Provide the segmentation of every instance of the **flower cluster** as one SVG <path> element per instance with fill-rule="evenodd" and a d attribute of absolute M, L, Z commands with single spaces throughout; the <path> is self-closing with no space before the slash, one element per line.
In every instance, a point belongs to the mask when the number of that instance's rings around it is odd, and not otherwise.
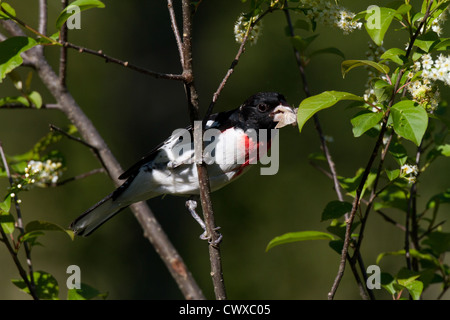
<path fill-rule="evenodd" d="M 401 177 L 405 178 L 409 183 L 415 183 L 419 172 L 417 165 L 410 165 L 406 164 L 401 167 Z"/>
<path fill-rule="evenodd" d="M 234 26 L 234 30 L 235 40 L 238 43 L 242 43 L 247 33 L 251 23 L 257 20 L 258 16 L 253 16 L 255 17 L 248 18 L 242 13 L 237 20 Z M 251 44 L 256 44 L 258 38 L 261 33 L 261 27 L 260 23 L 253 26 L 248 35 L 247 41 Z"/>
<path fill-rule="evenodd" d="M 432 31 L 434 32 L 439 36 L 441 36 L 443 31 L 443 29 L 442 27 L 445 21 L 446 21 L 448 8 L 442 12 L 437 18 L 432 21 L 431 26 L 430 26 Z"/>
<path fill-rule="evenodd" d="M 32 160 L 28 162 L 27 166 L 25 169 L 24 183 L 29 184 L 34 184 L 41 187 L 44 187 L 48 185 L 57 183 L 62 174 L 62 162 L 54 162 L 49 159 L 44 162 Z"/>
<path fill-rule="evenodd" d="M 440 93 L 435 81 L 441 81 L 450 86 L 450 57 L 442 54 L 434 61 L 430 54 L 424 54 L 421 58 L 414 63 L 413 71 L 408 75 L 410 79 L 416 79 L 408 84 L 407 88 L 413 99 L 415 101 L 425 106 L 430 113 L 434 112 L 440 101 Z M 420 77 L 414 76 L 420 72 Z"/>
<path fill-rule="evenodd" d="M 330 0 L 302 0 L 301 2 L 307 13 L 308 18 L 317 22 L 321 24 L 335 26 L 342 30 L 344 34 L 348 34 L 357 29 L 361 29 L 362 23 L 353 20 L 355 13 L 349 11 L 343 7 Z"/>

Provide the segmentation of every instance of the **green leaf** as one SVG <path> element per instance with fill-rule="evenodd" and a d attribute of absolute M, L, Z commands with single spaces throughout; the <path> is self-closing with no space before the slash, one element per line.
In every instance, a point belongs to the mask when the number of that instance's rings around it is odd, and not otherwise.
<path fill-rule="evenodd" d="M 6 234 L 11 234 L 14 232 L 15 228 L 15 220 L 13 215 L 9 212 L 11 207 L 11 196 L 12 195 L 8 194 L 4 201 L 0 203 L 0 224 Z"/>
<path fill-rule="evenodd" d="M 322 217 L 321 219 L 322 221 L 331 219 L 335 219 L 339 218 L 352 210 L 352 204 L 348 202 L 335 200 L 328 203 L 322 213 Z"/>
<path fill-rule="evenodd" d="M 380 58 L 383 59 L 390 60 L 400 65 L 403 65 L 406 61 L 406 51 L 398 48 L 392 48 L 390 49 L 389 49 L 382 54 Z"/>
<path fill-rule="evenodd" d="M 24 97 L 20 96 L 16 96 L 14 97 L 8 97 L 0 98 L 0 107 L 1 107 L 7 104 L 16 103 L 23 104 L 24 106 L 29 107 L 29 101 Z"/>
<path fill-rule="evenodd" d="M 404 146 L 401 144 L 397 142 L 391 142 L 390 149 L 389 147 L 389 152 L 401 167 L 403 165 L 405 164 L 408 157 L 407 152 Z"/>
<path fill-rule="evenodd" d="M 434 33 L 428 33 L 419 37 L 418 37 L 414 43 L 414 45 L 427 53 L 431 52 L 435 50 L 445 50 L 449 45 L 449 38 L 442 38 L 442 39 Z"/>
<path fill-rule="evenodd" d="M 310 56 L 311 57 L 315 56 L 319 54 L 334 54 L 339 56 L 345 59 L 345 57 L 344 53 L 340 50 L 334 47 L 327 47 L 329 48 L 325 48 L 317 50 L 311 53 Z"/>
<path fill-rule="evenodd" d="M 30 222 L 26 225 L 25 230 L 27 233 L 37 231 L 58 231 L 66 233 L 73 241 L 74 238 L 74 234 L 72 230 L 68 230 L 56 224 L 50 222 L 44 221 L 40 221 L 36 220 Z"/>
<path fill-rule="evenodd" d="M 20 54 L 28 50 L 36 45 L 37 43 L 34 39 L 26 37 L 12 37 L 0 42 L 0 84 L 3 80 L 7 74 L 22 64 L 23 60 Z"/>
<path fill-rule="evenodd" d="M 355 115 L 351 120 L 351 122 L 353 126 L 353 134 L 355 137 L 359 137 L 367 131 L 372 128 L 376 125 L 379 124 L 383 117 L 383 113 L 381 112 L 373 112 L 365 110 L 363 110 Z"/>
<path fill-rule="evenodd" d="M 364 174 L 364 169 L 360 168 L 361 169 L 358 169 L 355 176 L 350 178 L 342 177 L 338 177 L 338 180 L 340 184 L 347 192 L 347 193 L 353 197 L 355 197 L 357 188 L 358 188 L 361 182 L 363 174 Z M 371 188 L 376 177 L 376 173 L 374 172 L 370 172 L 367 178 L 362 191 L 361 196 L 362 198 L 366 190 Z"/>
<path fill-rule="evenodd" d="M 77 12 L 73 9 L 79 7 L 79 12 L 89 9 L 94 8 L 103 8 L 106 6 L 101 1 L 95 0 L 76 0 L 69 5 L 62 11 L 57 19 L 56 24 L 56 28 L 59 30 L 62 26 L 71 16 Z"/>
<path fill-rule="evenodd" d="M 338 102 L 342 100 L 352 100 L 363 101 L 363 98 L 350 93 L 337 91 L 326 91 L 322 93 L 314 96 L 312 96 L 307 98 L 302 101 L 298 109 L 297 118 L 300 133 L 302 129 L 307 120 L 311 118 L 314 114 L 323 109 L 329 108 Z"/>
<path fill-rule="evenodd" d="M 381 46 L 383 42 L 384 37 L 397 11 L 393 9 L 389 8 L 374 6 L 370 6 L 375 10 L 368 10 L 365 18 L 366 20 L 365 27 L 367 32 L 376 45 Z"/>
<path fill-rule="evenodd" d="M 390 73 L 389 72 L 389 67 L 384 64 L 375 62 L 371 60 L 346 60 L 342 62 L 341 67 L 341 71 L 344 78 L 347 73 L 354 68 L 362 66 L 369 66 L 374 68 L 380 72 L 384 74 Z"/>
<path fill-rule="evenodd" d="M 16 16 L 16 12 L 15 11 L 8 3 L 4 2 L 3 1 L 0 5 L 1 9 L 4 9 L 2 10 L 0 10 L 0 20 L 3 19 L 7 20 L 10 19 L 10 15 L 11 16 L 15 17 Z M 8 14 L 5 14 L 5 13 L 1 11 L 5 10 Z"/>
<path fill-rule="evenodd" d="M 408 281 L 408 282 L 405 286 L 410 294 L 412 299 L 415 300 L 420 300 L 420 297 L 422 293 L 424 287 L 422 282 L 418 280 L 413 280 L 415 281 Z M 400 283 L 399 279 L 398 282 Z"/>
<path fill-rule="evenodd" d="M 386 169 L 386 174 L 390 182 L 391 181 L 392 181 L 399 177 L 400 173 L 400 169 L 398 169 L 390 170 Z"/>
<path fill-rule="evenodd" d="M 390 99 L 391 99 L 394 88 L 394 86 L 390 84 L 383 80 L 379 80 L 375 82 L 374 87 L 374 91 L 377 98 L 379 104 Z"/>
<path fill-rule="evenodd" d="M 339 254 L 341 254 L 344 245 L 344 241 L 342 240 L 333 240 L 329 242 L 329 247 Z"/>
<path fill-rule="evenodd" d="M 397 291 L 394 286 L 395 280 L 390 274 L 383 272 L 380 275 L 380 282 L 383 288 L 387 290 L 391 295 L 394 295 Z"/>
<path fill-rule="evenodd" d="M 334 240 L 334 237 L 328 233 L 316 231 L 301 231 L 299 232 L 295 232 L 287 233 L 283 235 L 276 237 L 270 241 L 266 248 L 266 252 L 272 248 L 279 245 L 287 243 L 302 241 L 311 240 Z"/>
<path fill-rule="evenodd" d="M 416 103 L 412 101 L 408 100 L 404 100 L 397 103 L 391 108 L 391 113 L 393 122 L 393 126 L 396 133 L 404 138 L 413 141 L 417 146 L 420 144 L 428 125 L 428 117 L 427 113 L 423 107 Z"/>
<path fill-rule="evenodd" d="M 328 229 L 326 230 L 344 240 L 346 231 L 347 223 L 345 222 L 338 222 L 337 220 L 333 220 L 331 224 L 326 228 Z M 359 226 L 361 222 L 359 221 L 354 221 L 354 222 L 351 227 L 351 231 L 352 233 L 351 236 L 355 238 L 356 237 L 358 237 L 358 234 L 353 233 L 354 230 Z M 330 245 L 331 247 L 331 242 Z"/>
<path fill-rule="evenodd" d="M 52 300 L 58 300 L 59 287 L 56 279 L 50 274 L 46 272 L 41 271 L 37 271 L 33 273 L 33 277 L 35 285 L 36 293 L 39 299 Z M 23 279 L 12 279 L 12 283 L 18 287 L 18 288 L 27 293 L 30 294 L 30 292 Z M 29 274 L 27 279 L 30 280 Z"/>
<path fill-rule="evenodd" d="M 440 145 L 437 147 L 437 151 L 442 155 L 448 157 L 450 157 L 450 144 L 446 144 L 444 145 Z"/>
<path fill-rule="evenodd" d="M 81 288 L 79 289 L 69 289 L 68 292 L 67 299 L 70 300 L 90 300 L 95 298 L 99 298 L 106 299 L 107 295 L 107 293 L 102 293 L 98 290 L 86 284 L 82 283 L 81 284 Z"/>
<path fill-rule="evenodd" d="M 38 91 L 32 91 L 28 96 L 28 97 L 34 106 L 38 109 L 40 109 L 42 106 L 42 98 Z"/>
<path fill-rule="evenodd" d="M 450 203 L 450 189 L 449 189 L 444 192 L 433 196 L 428 202 L 426 207 L 429 209 L 435 208 L 437 206 L 442 203 Z"/>
<path fill-rule="evenodd" d="M 420 253 L 420 252 L 414 249 L 410 249 L 409 252 L 411 257 L 416 258 L 420 260 L 423 260 L 431 262 L 436 266 L 439 268 L 440 264 L 439 260 L 432 256 L 432 255 L 424 253 Z M 378 265 L 382 259 L 386 256 L 405 256 L 405 251 L 404 249 L 396 251 L 380 253 L 378 256 L 376 260 L 376 264 Z"/>
<path fill-rule="evenodd" d="M 290 38 L 292 44 L 298 51 L 303 52 L 307 49 L 312 42 L 318 37 L 318 34 L 305 38 L 302 37 L 297 35 Z"/>
<path fill-rule="evenodd" d="M 408 205 L 408 200 L 404 190 L 396 185 L 390 185 L 382 191 L 379 195 L 379 200 L 382 202 L 376 202 L 374 205 L 374 210 L 379 210 L 385 208 L 395 208 L 406 212 Z"/>
<path fill-rule="evenodd" d="M 422 243 L 430 247 L 433 251 L 438 256 L 448 251 L 450 251 L 450 233 L 436 231 L 427 235 L 427 237 Z"/>

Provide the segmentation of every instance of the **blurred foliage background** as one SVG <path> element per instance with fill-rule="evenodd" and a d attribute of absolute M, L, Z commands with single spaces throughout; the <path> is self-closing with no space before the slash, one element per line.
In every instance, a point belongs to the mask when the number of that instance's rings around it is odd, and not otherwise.
<path fill-rule="evenodd" d="M 310 120 L 300 135 L 295 127 L 284 128 L 280 134 L 280 167 L 277 176 L 261 176 L 258 169 L 253 169 L 238 181 L 213 194 L 214 211 L 223 236 L 222 248 L 224 276 L 228 295 L 230 299 L 325 299 L 336 275 L 340 256 L 329 248 L 326 241 L 303 242 L 279 246 L 265 253 L 266 244 L 274 237 L 290 231 L 313 230 L 325 231 L 329 223 L 319 221 L 325 204 L 336 198 L 331 181 L 308 163 L 308 154 L 320 151 L 318 136 Z M 73 50 L 69 54 L 68 89 L 100 132 L 124 168 L 128 167 L 177 128 L 185 127 L 190 122 L 182 83 L 155 79 Z M 44 270 L 54 275 L 59 282 L 61 299 L 66 297 L 66 268 L 73 263 L 81 267 L 81 281 L 109 294 L 109 299 L 183 299 L 182 295 L 129 210 L 125 210 L 88 238 L 76 238 L 73 242 L 61 233 L 48 233 L 41 240 L 44 247 L 34 247 L 32 255 L 35 270 Z M 81 30 L 70 30 L 69 41 L 156 71 L 176 73 L 181 70 L 165 1 L 119 1 L 105 0 L 106 8 L 86 11 L 82 15 Z M 251 94 L 266 90 L 282 92 L 293 106 L 297 106 L 304 97 L 289 38 L 285 34 L 285 19 L 282 11 L 268 15 L 263 21 L 262 34 L 256 45 L 248 46 L 217 104 L 215 112 L 235 108 Z M 233 26 L 239 14 L 246 11 L 247 5 L 239 1 L 203 0 L 194 18 L 194 72 L 202 110 L 206 108 L 238 49 L 233 32 Z M 21 195 L 24 221 L 47 220 L 66 226 L 76 217 L 111 191 L 114 186 L 105 174 L 99 174 L 55 188 L 35 189 Z M 169 196 L 150 200 L 149 204 L 208 298 L 214 298 L 211 280 L 207 244 L 198 238 L 202 231 L 184 208 L 184 199 Z M 369 137 L 353 138 L 350 117 L 356 112 L 342 103 L 319 114 L 325 134 L 333 138 L 329 146 L 340 176 L 353 176 L 358 168 L 365 166 L 374 142 Z M 7 154 L 24 153 L 49 130 L 49 123 L 63 128 L 69 122 L 60 112 L 49 110 L 0 110 L 0 139 Z M 313 95 L 328 90 L 341 90 L 363 95 L 366 73 L 363 69 L 353 71 L 343 80 L 340 70 L 341 57 L 333 55 L 319 55 L 307 67 L 307 76 Z M 403 249 L 404 233 L 372 212 L 361 251 L 366 265 L 374 264 L 378 253 Z M 316 33 L 321 34 L 312 45 L 313 49 L 334 46 L 343 51 L 347 59 L 364 59 L 369 39 L 364 29 L 345 36 L 340 30 L 318 26 Z M 68 169 L 64 174 L 65 179 L 101 166 L 89 150 L 76 142 L 64 138 L 56 147 L 65 154 Z M 421 178 L 419 208 L 433 195 L 449 187 L 449 162 L 441 157 Z M 9 281 L 20 276 L 4 247 L 0 251 L 0 299 L 29 299 Z M 18 15 L 30 25 L 37 26 L 38 2 L 29 0 L 10 0 Z M 358 289 L 349 269 L 336 295 L 337 299 L 359 299 Z M 404 47 L 408 35 L 392 27 L 383 47 Z M 391 1 L 340 1 L 352 12 L 364 11 L 370 4 L 385 5 Z M 382 260 L 381 271 L 396 272 L 404 263 L 403 257 L 389 257 Z M 60 11 L 60 1 L 49 0 L 49 35 L 56 31 L 53 23 Z M 51 97 L 35 75 L 32 86 L 43 95 L 45 103 L 52 103 Z M 15 93 L 9 79 L 0 88 L 0 97 Z M 57 66 L 58 48 L 48 48 L 45 55 Z M 388 213 L 397 221 L 404 222 L 403 212 L 393 210 Z M 385 299 L 391 298 L 382 289 L 375 296 Z M 449 100 L 449 89 L 444 87 L 442 100 Z M 436 297 L 432 287 L 424 298 Z M 1 191 L 7 187 L 6 181 L 0 181 Z"/>

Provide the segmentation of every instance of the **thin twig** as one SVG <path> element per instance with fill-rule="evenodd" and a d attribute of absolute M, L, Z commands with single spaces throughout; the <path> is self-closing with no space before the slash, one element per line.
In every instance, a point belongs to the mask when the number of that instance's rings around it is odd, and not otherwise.
<path fill-rule="evenodd" d="M 107 63 L 109 62 L 117 64 L 129 69 L 157 78 L 166 79 L 171 80 L 184 81 L 185 79 L 183 75 L 175 74 L 161 73 L 149 70 L 119 59 L 112 57 L 108 55 L 104 54 L 102 50 L 97 50 L 97 51 L 87 48 L 76 45 L 69 42 L 59 42 L 65 47 L 77 50 L 80 53 L 85 53 L 100 57 L 104 59 Z"/>
<path fill-rule="evenodd" d="M 85 173 L 60 181 L 54 184 L 52 183 L 48 184 L 49 187 L 56 187 L 61 186 L 67 183 L 82 179 L 98 173 L 104 173 L 107 171 L 103 168 L 97 168 Z"/>
<path fill-rule="evenodd" d="M 59 79 L 62 86 L 66 86 L 67 63 L 67 47 L 63 45 L 60 49 L 59 66 Z M 68 30 L 67 25 L 68 24 L 64 23 L 61 28 L 60 33 L 60 41 L 64 43 L 68 42 Z M 63 9 L 67 7 L 68 5 L 68 0 L 61 0 L 61 4 Z"/>
<path fill-rule="evenodd" d="M 35 106 L 27 106 L 21 103 L 7 103 L 5 104 L 0 106 L 0 109 L 21 109 L 38 110 L 38 108 Z M 56 110 L 60 109 L 60 106 L 57 104 L 43 104 L 39 109 L 52 109 Z"/>
<path fill-rule="evenodd" d="M 219 243 L 220 239 L 214 220 L 214 216 L 210 194 L 210 187 L 209 178 L 206 165 L 203 161 L 197 164 L 197 168 L 199 183 L 199 188 L 202 207 L 207 232 L 210 238 L 209 245 L 209 251 L 211 270 L 211 275 L 213 283 L 215 295 L 217 300 L 223 300 L 227 298 L 224 283 Z M 194 79 L 192 61 L 192 14 L 190 0 L 183 0 L 182 5 L 183 27 L 182 64 L 185 89 L 191 121 L 195 131 L 202 132 L 202 124 L 199 124 L 199 108 L 198 95 L 194 83 Z M 194 147 L 203 149 L 203 142 L 202 135 L 194 135 Z M 176 19 L 171 20 L 173 25 L 172 29 L 176 31 Z M 168 5 L 170 9 L 170 0 Z"/>
<path fill-rule="evenodd" d="M 183 43 L 176 20 L 176 16 L 175 14 L 173 5 L 172 0 L 167 0 L 168 9 L 170 17 L 171 25 L 175 38 L 177 46 L 181 64 L 183 66 L 185 62 L 184 61 L 183 47 Z"/>

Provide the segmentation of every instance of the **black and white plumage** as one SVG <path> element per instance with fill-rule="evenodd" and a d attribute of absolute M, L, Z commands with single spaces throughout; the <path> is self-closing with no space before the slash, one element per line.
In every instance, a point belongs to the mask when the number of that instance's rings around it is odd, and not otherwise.
<path fill-rule="evenodd" d="M 188 127 L 185 131 L 174 132 L 171 136 L 121 175 L 118 179 L 127 179 L 123 184 L 75 220 L 69 225 L 76 235 L 87 236 L 123 209 L 134 203 L 166 194 L 179 195 L 199 195 L 199 188 L 196 164 L 194 160 L 193 133 L 192 127 Z M 265 149 L 270 149 L 270 129 L 275 129 L 280 122 L 280 114 L 295 113 L 281 94 L 272 92 L 260 92 L 247 99 L 241 106 L 236 109 L 211 115 L 205 126 L 205 133 L 209 129 L 216 129 L 214 137 L 211 142 L 205 141 L 205 151 L 203 159 L 207 164 L 211 190 L 217 190 L 234 180 L 249 168 L 257 160 L 253 157 L 259 157 L 258 149 L 264 144 Z M 268 129 L 269 141 L 259 141 L 258 136 L 259 129 Z M 211 153 L 206 153 L 209 143 L 214 144 Z M 248 135 L 249 131 L 256 133 L 256 142 L 255 135 Z M 236 148 L 236 145 L 244 145 L 244 148 Z"/>

